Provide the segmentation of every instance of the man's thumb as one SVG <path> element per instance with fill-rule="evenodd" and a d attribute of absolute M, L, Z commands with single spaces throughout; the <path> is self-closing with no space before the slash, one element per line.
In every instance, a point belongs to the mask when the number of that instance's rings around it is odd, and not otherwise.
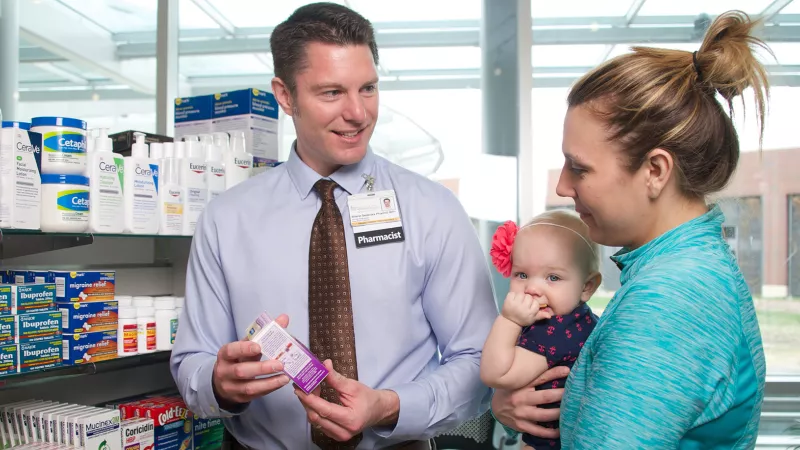
<path fill-rule="evenodd" d="M 287 328 L 289 323 L 289 319 L 288 315 L 284 314 L 279 315 L 275 320 L 282 328 Z"/>
<path fill-rule="evenodd" d="M 347 378 L 336 371 L 333 367 L 332 361 L 330 359 L 326 359 L 323 364 L 329 372 L 329 374 L 325 380 L 328 385 L 336 389 L 338 386 L 342 386 L 344 382 L 346 382 Z"/>

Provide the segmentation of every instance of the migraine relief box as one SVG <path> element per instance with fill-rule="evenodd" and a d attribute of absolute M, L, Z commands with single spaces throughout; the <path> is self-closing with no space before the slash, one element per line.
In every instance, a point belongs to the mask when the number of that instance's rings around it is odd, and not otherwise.
<path fill-rule="evenodd" d="M 71 334 L 63 334 L 63 365 L 76 365 L 109 360 L 116 359 L 118 355 L 117 340 L 117 331 L 113 331 Z"/>
<path fill-rule="evenodd" d="M 93 332 L 116 331 L 118 323 L 118 302 L 114 301 L 100 301 L 96 302 L 80 302 L 58 303 L 57 306 L 60 312 L 62 319 L 62 329 L 64 333 L 82 333 Z"/>
<path fill-rule="evenodd" d="M 11 314 L 22 314 L 52 310 L 55 304 L 56 290 L 55 284 L 49 283 L 41 284 L 13 285 L 0 286 L 0 289 L 7 286 L 10 286 L 11 300 Z"/>
<path fill-rule="evenodd" d="M 18 353 L 17 358 L 19 367 L 18 368 L 18 373 L 24 373 L 42 369 L 57 367 L 61 365 L 62 345 L 61 337 L 57 339 L 32 343 L 18 344 Z"/>
<path fill-rule="evenodd" d="M 61 337 L 61 313 L 57 311 L 48 311 L 36 313 L 22 314 L 12 316 L 0 316 L 0 344 L 7 344 L 26 343 L 44 341 L 55 339 Z"/>
<path fill-rule="evenodd" d="M 55 284 L 55 301 L 60 303 L 73 302 L 87 302 L 110 301 L 114 300 L 115 292 L 115 271 L 51 271 L 53 281 Z"/>

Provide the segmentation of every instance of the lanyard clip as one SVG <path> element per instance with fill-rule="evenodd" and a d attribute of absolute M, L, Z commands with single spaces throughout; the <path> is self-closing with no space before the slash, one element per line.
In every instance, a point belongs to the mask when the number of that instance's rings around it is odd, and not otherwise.
<path fill-rule="evenodd" d="M 366 181 L 367 187 L 367 191 L 369 192 L 373 192 L 374 190 L 374 186 L 375 178 L 367 174 L 362 174 L 362 176 Z"/>

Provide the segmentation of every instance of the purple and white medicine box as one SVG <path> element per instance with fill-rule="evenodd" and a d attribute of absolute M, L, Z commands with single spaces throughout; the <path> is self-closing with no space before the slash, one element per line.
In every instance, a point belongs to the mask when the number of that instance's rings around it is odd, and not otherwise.
<path fill-rule="evenodd" d="M 265 312 L 260 314 L 248 329 L 246 335 L 246 339 L 256 342 L 261 346 L 262 354 L 268 359 L 280 360 L 284 367 L 284 371 L 298 387 L 308 394 L 314 391 L 322 382 L 329 373 L 325 367 L 303 344 L 298 341 Z"/>

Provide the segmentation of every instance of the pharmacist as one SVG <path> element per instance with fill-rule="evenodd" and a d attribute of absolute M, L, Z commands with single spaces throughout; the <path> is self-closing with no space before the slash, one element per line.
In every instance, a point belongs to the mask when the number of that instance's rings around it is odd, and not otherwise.
<path fill-rule="evenodd" d="M 491 392 L 479 380 L 481 348 L 497 314 L 487 264 L 471 222 L 455 196 L 443 186 L 397 166 L 374 154 L 368 144 L 378 119 L 378 55 L 371 23 L 346 7 L 333 4 L 314 4 L 302 7 L 272 32 L 271 41 L 276 77 L 271 84 L 282 109 L 293 117 L 297 138 L 287 162 L 225 192 L 207 207 L 196 229 L 188 267 L 185 305 L 171 361 L 172 373 L 189 408 L 200 416 L 221 416 L 241 446 L 253 449 L 360 448 L 429 448 L 429 439 L 487 410 Z M 282 369 L 278 361 L 259 361 L 259 345 L 242 340 L 249 325 L 263 310 L 288 326 L 287 330 L 321 359 L 332 359 L 332 371 L 321 391 L 309 396 L 290 385 L 286 374 L 269 377 Z M 383 198 L 389 198 L 392 208 L 383 210 Z"/>

